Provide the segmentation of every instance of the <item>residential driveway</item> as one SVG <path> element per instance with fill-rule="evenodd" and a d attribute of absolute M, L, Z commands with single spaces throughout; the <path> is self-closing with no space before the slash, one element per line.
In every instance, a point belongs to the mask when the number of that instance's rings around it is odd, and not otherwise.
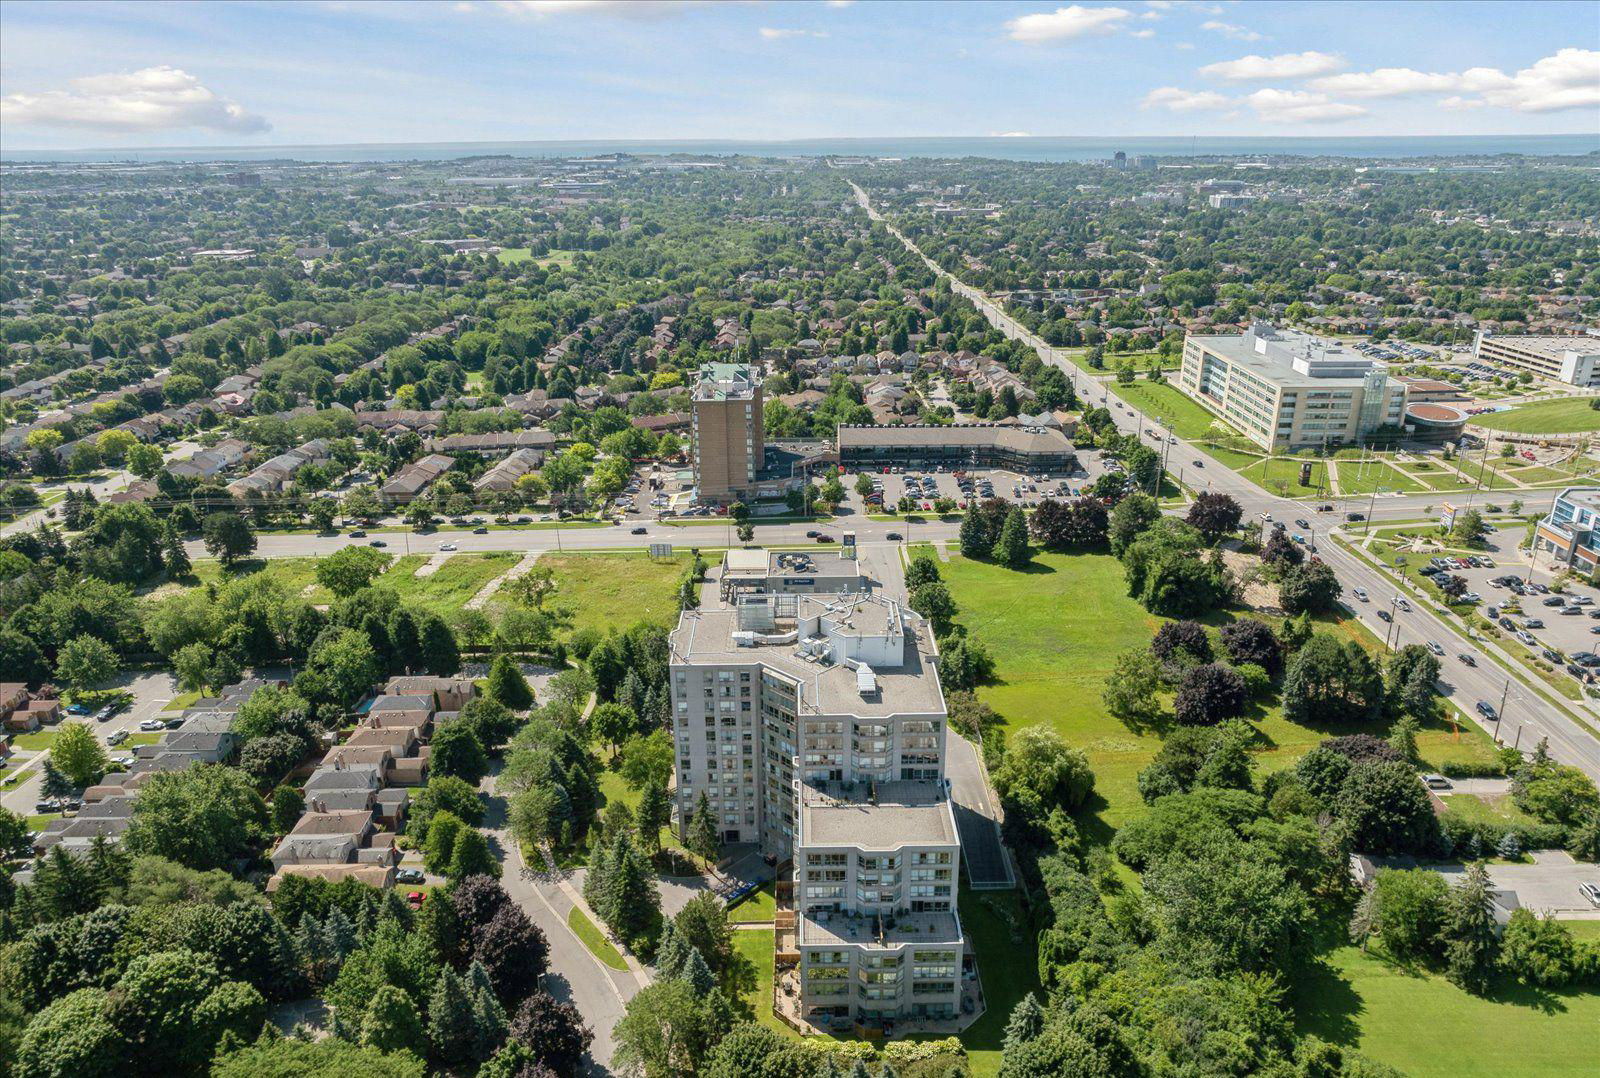
<path fill-rule="evenodd" d="M 1450 778 L 1451 789 L 1433 791 L 1445 799 L 1456 794 L 1461 794 L 1485 797 L 1496 797 L 1510 794 L 1511 780 L 1507 778 Z"/>
<path fill-rule="evenodd" d="M 1543 915 L 1551 914 L 1564 919 L 1600 920 L 1600 910 L 1589 904 L 1578 891 L 1578 883 L 1587 881 L 1600 884 L 1600 865 L 1578 862 L 1564 851 L 1539 851 L 1531 854 L 1532 863 L 1496 865 L 1489 866 L 1490 879 L 1495 887 L 1516 891 L 1520 905 Z M 1449 865 L 1436 868 L 1452 882 L 1466 871 L 1464 865 Z"/>
<path fill-rule="evenodd" d="M 69 716 L 63 721 L 86 721 L 104 747 L 106 736 L 120 730 L 138 732 L 139 722 L 158 716 L 163 707 L 177 695 L 176 681 L 169 672 L 125 673 L 118 676 L 108 687 L 125 689 L 133 695 L 133 701 L 129 708 L 103 723 L 76 716 Z M 28 753 L 18 749 L 12 765 L 3 772 L 8 778 L 21 771 L 27 774 L 20 784 L 5 791 L 0 801 L 5 808 L 23 815 L 31 815 L 41 793 L 43 752 Z M 106 748 L 111 757 L 132 753 L 125 745 L 118 748 Z"/>
<path fill-rule="evenodd" d="M 1013 886 L 1014 881 L 1001 841 L 998 823 L 998 812 L 983 775 L 983 768 L 977 747 L 951 729 L 946 735 L 946 773 L 951 783 L 956 821 L 969 879 L 974 887 L 1003 888 Z"/>

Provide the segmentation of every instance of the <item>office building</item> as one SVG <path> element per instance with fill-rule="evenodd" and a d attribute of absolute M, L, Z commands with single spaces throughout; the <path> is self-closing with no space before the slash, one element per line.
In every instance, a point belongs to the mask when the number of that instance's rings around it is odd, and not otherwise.
<path fill-rule="evenodd" d="M 1480 330 L 1475 337 L 1474 354 L 1478 362 L 1498 364 L 1584 388 L 1600 385 L 1600 330 L 1590 330 L 1582 335 L 1560 336 L 1498 336 Z"/>
<path fill-rule="evenodd" d="M 1600 487 L 1572 487 L 1563 490 L 1556 498 L 1549 513 L 1536 525 L 1532 548 L 1535 561 L 1543 554 L 1579 573 L 1593 574 L 1600 569 L 1600 537 L 1597 533 L 1597 524 L 1600 520 Z"/>
<path fill-rule="evenodd" d="M 1216 336 L 1186 335 L 1179 388 L 1265 450 L 1289 449 L 1359 442 L 1386 427 L 1398 433 L 1404 422 L 1407 389 L 1403 381 L 1390 377 L 1385 366 L 1338 341 L 1256 322 L 1244 335 Z"/>
<path fill-rule="evenodd" d="M 747 364 L 709 363 L 701 367 L 691 398 L 691 446 L 696 493 L 699 501 L 723 504 L 740 500 L 752 492 L 765 465 L 763 395 L 755 370 Z"/>

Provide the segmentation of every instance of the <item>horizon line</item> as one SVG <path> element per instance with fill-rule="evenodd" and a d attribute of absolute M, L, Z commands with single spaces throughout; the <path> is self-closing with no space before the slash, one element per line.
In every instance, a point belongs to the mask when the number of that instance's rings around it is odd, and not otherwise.
<path fill-rule="evenodd" d="M 992 141 L 1012 144 L 1045 141 L 1121 141 L 1197 139 L 1224 139 L 1237 142 L 1290 140 L 1334 142 L 1380 139 L 1459 140 L 1592 138 L 1600 150 L 1600 137 L 1586 131 L 1537 133 L 1508 131 L 1497 133 L 1450 134 L 1369 134 L 1353 135 L 1291 134 L 1251 135 L 1211 133 L 1120 135 L 1036 135 L 1032 134 L 820 136 L 780 138 L 680 137 L 581 137 L 554 139 L 397 140 L 379 141 L 48 147 L 0 149 L 0 160 L 15 153 L 139 153 L 164 152 L 296 150 L 417 146 L 463 147 L 516 145 L 545 146 L 596 144 L 799 145 L 824 142 L 922 141 Z"/>

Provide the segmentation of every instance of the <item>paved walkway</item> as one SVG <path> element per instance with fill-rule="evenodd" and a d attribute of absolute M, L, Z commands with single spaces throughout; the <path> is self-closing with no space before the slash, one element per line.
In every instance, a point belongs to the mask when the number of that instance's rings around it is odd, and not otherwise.
<path fill-rule="evenodd" d="M 468 609 L 481 609 L 509 581 L 516 579 L 530 571 L 542 552 L 537 550 L 527 552 L 521 560 L 504 573 L 488 582 L 470 599 L 463 605 Z"/>

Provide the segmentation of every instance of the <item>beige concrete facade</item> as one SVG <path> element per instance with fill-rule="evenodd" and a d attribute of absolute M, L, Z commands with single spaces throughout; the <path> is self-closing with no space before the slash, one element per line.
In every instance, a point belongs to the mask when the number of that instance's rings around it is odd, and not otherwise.
<path fill-rule="evenodd" d="M 1475 338 L 1474 355 L 1481 362 L 1497 364 L 1580 387 L 1600 386 L 1600 335 L 1550 336 L 1495 336 L 1480 331 Z"/>
<path fill-rule="evenodd" d="M 1180 389 L 1264 449 L 1275 450 L 1355 443 L 1385 427 L 1402 427 L 1408 387 L 1388 374 L 1386 367 L 1335 340 L 1258 323 L 1242 336 L 1186 336 L 1179 385 Z"/>
<path fill-rule="evenodd" d="M 763 393 L 753 368 L 742 364 L 715 363 L 702 366 L 692 393 L 691 448 L 697 493 L 702 502 L 724 503 L 739 500 L 752 492 L 764 464 Z"/>

